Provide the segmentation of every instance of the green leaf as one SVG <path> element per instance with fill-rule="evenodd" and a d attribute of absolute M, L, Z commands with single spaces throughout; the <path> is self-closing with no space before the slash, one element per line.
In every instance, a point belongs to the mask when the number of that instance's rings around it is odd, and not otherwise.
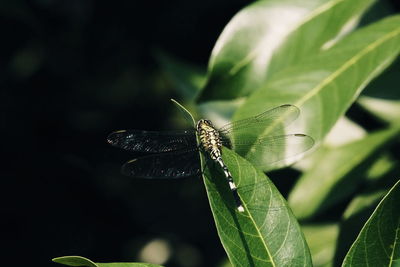
<path fill-rule="evenodd" d="M 265 174 L 255 168 L 248 162 L 229 149 L 223 148 L 223 159 L 232 174 L 234 180 L 238 187 L 238 191 L 246 210 L 242 213 L 237 211 L 234 200 L 223 173 L 220 168 L 202 157 L 202 165 L 206 167 L 203 173 L 206 188 L 217 229 L 222 243 L 233 266 L 311 266 L 311 257 L 306 243 L 297 221 L 288 207 L 285 200 Z"/>
<path fill-rule="evenodd" d="M 227 257 L 226 259 L 224 259 L 221 263 L 217 264 L 217 267 L 232 267 L 232 265 Z"/>
<path fill-rule="evenodd" d="M 160 265 L 145 263 L 129 263 L 125 262 L 115 263 L 95 263 L 92 261 L 86 258 L 79 256 L 62 256 L 64 257 L 59 257 L 52 259 L 52 261 L 58 263 L 63 264 L 69 266 L 77 266 L 98 267 L 163 267 Z"/>
<path fill-rule="evenodd" d="M 301 226 L 303 231 L 308 245 L 309 245 L 312 257 L 313 267 L 323 267 L 333 266 L 333 262 L 336 244 L 337 239 L 339 231 L 339 226 L 336 224 L 317 224 L 313 225 L 311 224 Z"/>
<path fill-rule="evenodd" d="M 211 100 L 235 98 L 248 95 L 262 85 L 270 74 L 284 69 L 305 58 L 318 53 L 327 42 L 355 25 L 358 18 L 374 1 L 370 0 L 311 0 L 307 1 L 287 0 L 270 0 L 268 1 L 258 1 L 239 12 L 229 23 L 220 36 L 213 50 L 209 63 L 209 77 L 205 88 L 200 97 L 201 102 Z"/>
<path fill-rule="evenodd" d="M 376 182 L 382 179 L 386 175 L 393 172 L 398 171 L 398 167 L 399 167 L 396 161 L 391 157 L 389 153 L 385 154 L 384 154 L 376 161 L 370 166 L 369 167 L 366 173 L 366 178 L 369 182 L 371 181 Z"/>
<path fill-rule="evenodd" d="M 364 224 L 372 213 L 376 206 L 382 198 L 389 190 L 379 189 L 378 190 L 367 192 L 362 193 L 356 196 L 351 202 L 346 210 L 342 216 L 342 220 L 340 224 L 340 232 L 338 238 L 334 262 L 335 262 L 334 266 L 339 266 L 343 261 L 344 258 L 355 239 L 362 228 Z"/>
<path fill-rule="evenodd" d="M 362 96 L 358 101 L 359 104 L 366 109 L 376 116 L 384 121 L 391 122 L 396 122 L 400 116 L 400 100 L 377 98 L 366 96 Z"/>
<path fill-rule="evenodd" d="M 375 80 L 365 89 L 363 93 L 358 100 L 358 103 L 364 108 L 377 117 L 383 121 L 391 123 L 397 123 L 400 116 L 400 90 L 398 90 L 398 86 L 400 83 L 400 60 L 397 60 L 391 67 Z"/>
<path fill-rule="evenodd" d="M 192 115 L 185 107 L 175 100 L 173 99 L 170 100 L 177 106 L 177 107 L 186 120 L 191 126 L 195 126 L 196 124 L 196 123 Z"/>
<path fill-rule="evenodd" d="M 353 244 L 346 256 L 342 266 L 397 266 L 400 260 L 400 214 L 399 210 L 400 204 L 400 182 L 399 180 L 382 200 L 364 226 L 359 235 Z"/>
<path fill-rule="evenodd" d="M 52 261 L 58 263 L 63 264 L 69 266 L 81 266 L 94 267 L 98 267 L 98 265 L 90 260 L 86 258 L 79 256 L 63 256 L 61 257 L 53 258 Z"/>
<path fill-rule="evenodd" d="M 339 235 L 335 257 L 335 266 L 340 265 L 352 244 L 365 223 L 376 207 L 379 202 L 383 197 L 397 181 L 399 170 L 398 166 L 386 156 L 380 158 L 369 167 L 368 166 L 367 175 L 368 175 L 366 183 L 363 183 L 364 190 L 357 194 L 348 205 L 342 216 Z"/>
<path fill-rule="evenodd" d="M 347 197 L 354 192 L 365 176 L 365 172 L 370 164 L 377 157 L 377 153 L 392 141 L 395 137 L 399 135 L 400 127 L 393 128 L 381 131 L 369 135 L 363 139 L 335 148 L 326 148 L 319 153 L 319 158 L 309 170 L 302 175 L 290 193 L 288 200 L 292 209 L 298 219 L 307 219 L 323 211 Z"/>
<path fill-rule="evenodd" d="M 300 116 L 292 125 L 296 132 L 308 134 L 319 144 L 337 121 L 347 110 L 364 87 L 396 58 L 400 50 L 400 16 L 392 16 L 357 31 L 340 41 L 337 45 L 313 58 L 304 61 L 299 65 L 281 72 L 270 79 L 266 86 L 252 94 L 248 99 L 235 113 L 234 120 L 245 118 L 252 115 L 260 113 L 266 109 L 286 103 L 292 104 L 300 108 L 301 112 Z M 275 130 L 269 125 L 265 125 L 265 130 L 259 137 L 267 136 Z M 260 159 L 265 155 L 259 154 Z M 248 155 L 242 155 L 248 159 Z"/>
<path fill-rule="evenodd" d="M 99 267 L 162 267 L 161 265 L 145 263 L 131 263 L 123 262 L 120 262 L 116 263 L 97 263 Z"/>
<path fill-rule="evenodd" d="M 319 161 L 321 156 L 325 153 L 326 149 L 336 147 L 362 139 L 366 136 L 366 131 L 359 125 L 350 120 L 345 116 L 344 116 L 339 119 L 335 125 L 327 135 L 323 142 L 323 144 L 305 157 L 298 161 L 291 167 L 302 172 L 306 172 L 315 165 Z"/>
<path fill-rule="evenodd" d="M 346 220 L 355 215 L 370 207 L 372 205 L 378 203 L 387 192 L 386 190 L 381 189 L 379 190 L 374 191 L 370 192 L 367 192 L 357 195 L 350 203 L 343 214 L 343 219 Z"/>
<path fill-rule="evenodd" d="M 366 131 L 359 125 L 349 119 L 345 116 L 342 116 L 337 122 L 327 135 L 324 141 L 324 145 L 331 147 L 339 146 L 357 140 L 361 139 L 366 136 Z"/>
<path fill-rule="evenodd" d="M 198 67 L 182 61 L 175 58 L 165 52 L 161 51 L 157 51 L 156 56 L 161 66 L 166 73 L 168 77 L 171 81 L 179 94 L 181 98 L 187 101 L 193 100 L 203 86 L 204 85 L 206 76 L 205 69 L 203 70 Z"/>

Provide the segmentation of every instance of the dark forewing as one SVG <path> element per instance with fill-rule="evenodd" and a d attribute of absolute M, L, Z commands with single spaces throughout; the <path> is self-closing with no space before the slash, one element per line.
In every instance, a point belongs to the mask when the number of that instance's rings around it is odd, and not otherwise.
<path fill-rule="evenodd" d="M 197 146 L 196 139 L 195 130 L 172 131 L 162 132 L 151 131 L 133 130 L 122 130 L 111 133 L 106 140 L 112 145 L 129 151 L 153 153 L 167 152 L 185 149 L 190 149 Z"/>
<path fill-rule="evenodd" d="M 264 129 L 270 126 L 274 128 L 272 132 L 277 131 L 287 125 L 296 120 L 300 113 L 300 111 L 295 105 L 285 104 L 272 109 L 266 111 L 262 113 L 252 117 L 240 120 L 227 124 L 218 130 L 223 134 L 221 135 L 229 136 L 231 133 L 241 131 L 248 131 L 249 129 L 258 128 Z"/>
<path fill-rule="evenodd" d="M 122 173 L 126 175 L 141 178 L 155 179 L 172 178 L 183 178 L 198 175 L 200 174 L 200 164 L 199 153 L 197 149 L 190 149 L 192 150 L 170 152 L 151 155 L 142 157 L 126 162 L 122 167 Z"/>

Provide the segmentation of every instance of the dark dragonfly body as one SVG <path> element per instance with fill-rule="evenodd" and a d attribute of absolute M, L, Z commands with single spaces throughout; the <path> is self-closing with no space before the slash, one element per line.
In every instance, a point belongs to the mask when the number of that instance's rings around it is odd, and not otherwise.
<path fill-rule="evenodd" d="M 247 158 L 254 166 L 263 166 L 281 161 L 300 154 L 312 147 L 314 142 L 312 138 L 303 134 L 286 134 L 286 126 L 298 117 L 300 111 L 296 106 L 286 104 L 264 112 L 256 116 L 230 123 L 217 130 L 209 120 L 199 120 L 196 129 L 177 131 L 169 131 L 163 132 L 135 130 L 124 130 L 111 133 L 107 140 L 112 145 L 129 151 L 150 153 L 149 155 L 128 161 L 122 166 L 122 173 L 133 177 L 150 179 L 181 178 L 192 176 L 198 176 L 201 172 L 199 149 L 209 155 L 212 161 L 216 162 L 222 170 L 234 197 L 237 210 L 241 212 L 245 210 L 232 176 L 222 158 L 222 146 L 226 146 Z M 267 125 L 269 130 L 267 135 L 263 136 Z M 199 138 L 200 147 L 197 143 L 196 133 Z"/>
<path fill-rule="evenodd" d="M 218 163 L 223 170 L 225 177 L 228 182 L 234 198 L 236 203 L 236 206 L 239 212 L 243 212 L 244 208 L 241 200 L 239 194 L 238 196 L 237 188 L 233 180 L 233 178 L 227 167 L 223 161 L 221 152 L 222 144 L 220 136 L 218 130 L 215 129 L 211 122 L 212 121 L 202 119 L 198 121 L 197 126 L 197 132 L 202 146 L 205 151 L 209 152 L 211 159 Z"/>

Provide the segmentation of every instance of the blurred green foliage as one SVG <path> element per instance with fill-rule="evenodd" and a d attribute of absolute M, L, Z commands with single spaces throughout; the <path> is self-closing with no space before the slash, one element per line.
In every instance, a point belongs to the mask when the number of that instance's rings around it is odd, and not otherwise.
<path fill-rule="evenodd" d="M 140 252 L 156 237 L 169 244 L 166 266 L 214 266 L 228 255 L 234 266 L 253 262 L 254 266 L 310 264 L 308 258 L 312 257 L 315 266 L 338 266 L 344 261 L 349 266 L 361 266 L 362 245 L 361 238 L 381 239 L 383 244 L 393 243 L 395 225 L 400 216 L 395 208 L 398 201 L 398 187 L 393 187 L 399 176 L 399 119 L 400 110 L 399 79 L 400 17 L 392 15 L 400 10 L 397 1 L 312 0 L 305 3 L 291 0 L 279 1 L 204 1 L 200 3 L 176 1 L 105 3 L 75 0 L 66 2 L 45 0 L 1 2 L 0 14 L 5 35 L 0 51 L 2 60 L 1 91 L 3 149 L 6 159 L 1 171 L 7 193 L 3 195 L 6 234 L 4 241 L 10 254 L 4 261 L 5 266 L 21 265 L 14 259 L 23 253 L 29 261 L 25 265 L 53 266 L 49 258 L 64 255 L 84 255 L 101 262 L 119 261 L 130 262 L 142 260 Z M 231 220 L 223 221 L 229 209 L 218 214 L 226 194 L 215 193 L 207 186 L 213 212 L 211 215 L 200 178 L 182 181 L 140 181 L 118 175 L 120 164 L 133 156 L 108 148 L 104 138 L 113 130 L 127 128 L 157 130 L 187 127 L 184 117 L 169 101 L 170 97 L 178 99 L 198 118 L 203 115 L 220 123 L 247 117 L 281 104 L 294 104 L 300 108 L 301 116 L 291 127 L 294 132 L 306 133 L 316 139 L 315 149 L 290 169 L 276 170 L 267 174 L 275 184 L 270 187 L 274 201 L 282 201 L 288 219 L 281 222 L 293 222 L 277 231 L 273 240 L 257 220 L 273 221 L 278 218 L 259 211 L 248 215 L 257 217 L 253 221 L 241 218 L 233 226 L 250 227 L 258 231 L 254 240 L 241 237 L 250 228 L 230 228 Z M 238 178 L 248 179 L 255 170 L 258 177 L 268 178 L 250 165 L 245 173 L 235 168 L 234 161 L 245 161 L 237 154 L 226 152 L 227 161 Z M 386 251 L 376 244 L 373 257 L 364 257 L 372 266 Z M 296 243 L 291 255 L 265 252 Z M 252 252 L 264 254 L 266 262 L 255 264 Z M 288 243 L 282 235 L 291 232 L 298 242 Z M 398 246 L 388 247 L 394 261 L 399 254 Z M 305 239 L 299 231 L 298 223 L 288 207 L 292 209 L 304 231 Z M 253 243 L 256 239 L 263 243 L 263 249 Z M 235 249 L 246 255 L 237 259 Z M 379 236 L 377 225 L 386 231 Z M 345 116 L 351 123 L 340 123 Z M 281 194 L 289 199 L 289 206 L 283 199 Z"/>

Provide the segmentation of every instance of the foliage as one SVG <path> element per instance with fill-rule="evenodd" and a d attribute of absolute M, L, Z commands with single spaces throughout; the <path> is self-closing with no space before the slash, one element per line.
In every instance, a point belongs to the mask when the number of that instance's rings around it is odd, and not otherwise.
<path fill-rule="evenodd" d="M 400 204 L 399 182 L 394 181 L 394 171 L 398 165 L 399 155 L 391 149 L 399 143 L 400 127 L 397 116 L 400 111 L 400 97 L 388 98 L 398 86 L 400 77 L 389 73 L 397 71 L 390 67 L 400 53 L 400 15 L 390 16 L 357 28 L 358 21 L 374 2 L 363 0 L 315 0 L 302 2 L 291 0 L 257 1 L 243 9 L 228 23 L 216 43 L 209 62 L 208 71 L 202 83 L 198 73 L 164 55 L 161 60 L 188 102 L 197 94 L 195 102 L 200 112 L 215 107 L 214 113 L 221 118 L 239 120 L 283 104 L 293 104 L 301 110 L 301 115 L 290 127 L 290 132 L 307 134 L 315 140 L 314 149 L 295 167 L 302 173 L 288 195 L 288 203 L 264 172 L 286 166 L 272 166 L 254 167 L 251 161 L 254 157 L 224 149 L 223 156 L 239 188 L 239 193 L 245 205 L 245 213 L 236 212 L 230 192 L 218 169 L 206 164 L 207 159 L 203 158 L 203 177 L 219 236 L 232 266 L 312 266 L 312 258 L 315 266 L 389 266 L 400 260 L 399 231 L 400 214 L 396 209 Z M 369 116 L 365 126 L 373 119 L 380 121 L 379 127 L 370 127 L 356 140 L 350 140 L 353 129 L 338 124 L 348 111 L 360 105 Z M 345 227 L 352 216 L 367 211 L 369 220 L 361 222 L 362 229 Z M 343 135 L 340 145 L 332 145 L 327 138 L 334 131 L 341 131 Z M 353 236 L 358 233 L 351 246 L 341 241 L 343 236 Z M 175 102 L 191 123 L 193 117 L 179 104 Z M 264 131 L 258 133 L 258 137 L 266 136 L 270 130 L 266 124 Z M 380 87 L 388 76 L 392 86 Z M 324 220 L 323 214 L 340 214 Z M 368 201 L 359 201 L 366 196 L 374 196 Z M 354 123 L 358 123 L 356 116 L 350 112 Z M 109 266 L 93 263 L 84 266 Z M 369 211 L 382 199 L 374 211 Z M 347 251 L 344 259 L 340 251 Z M 66 260 L 54 260 L 66 264 Z M 178 73 L 188 73 L 185 77 Z M 261 150 L 259 157 L 265 156 Z M 386 104 L 391 108 L 383 109 Z"/>
<path fill-rule="evenodd" d="M 144 263 L 126 263 L 122 262 L 116 263 L 95 263 L 92 261 L 86 258 L 78 256 L 64 256 L 66 257 L 62 257 L 54 258 L 53 261 L 59 263 L 69 266 L 75 266 L 96 267 L 160 267 L 160 265 Z"/>

